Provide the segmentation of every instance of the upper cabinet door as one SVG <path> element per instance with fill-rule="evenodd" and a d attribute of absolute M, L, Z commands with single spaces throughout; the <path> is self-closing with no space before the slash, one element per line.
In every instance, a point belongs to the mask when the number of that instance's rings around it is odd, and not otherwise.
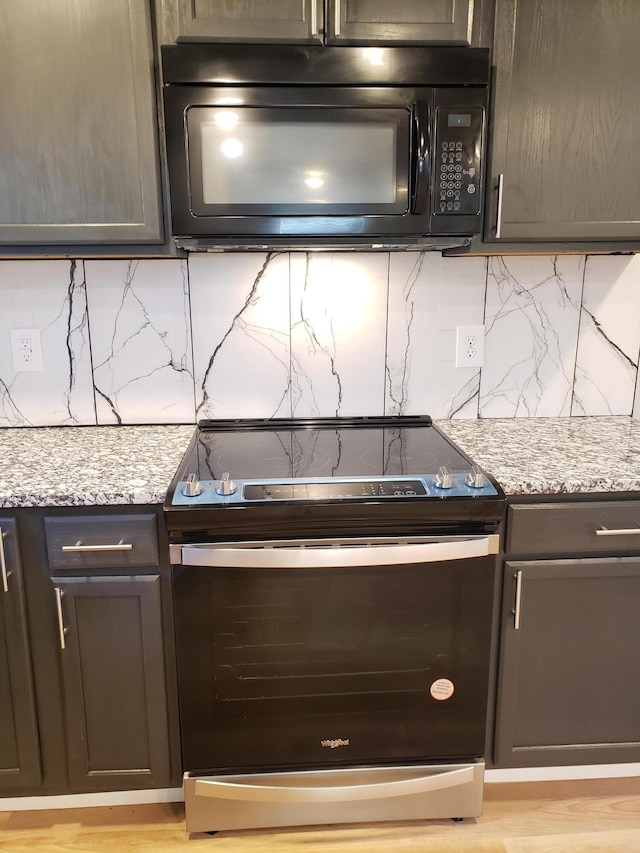
<path fill-rule="evenodd" d="M 160 43 L 172 43 L 176 41 L 197 41 L 202 40 L 289 43 L 322 43 L 323 15 L 323 0 L 158 0 L 157 9 Z"/>
<path fill-rule="evenodd" d="M 474 4 L 469 0 L 383 0 L 328 0 L 327 9 L 328 16 L 326 40 L 328 44 L 350 43 L 355 44 L 386 43 L 402 42 L 406 44 L 444 43 L 461 45 L 470 44 Z"/>
<path fill-rule="evenodd" d="M 149 4 L 143 0 L 22 0 L 0 3 L 0 103 L 2 118 L 0 137 L 0 242 L 15 244 L 58 244 L 162 242 L 155 90 Z"/>
<path fill-rule="evenodd" d="M 640 165 L 635 157 L 640 141 L 640 100 L 636 89 L 640 73 L 640 2 L 631 0 L 496 0 L 494 59 L 495 68 L 491 188 L 485 240 L 551 241 L 633 239 L 640 237 Z"/>
<path fill-rule="evenodd" d="M 470 0 L 329 0 L 325 3 L 321 0 L 157 0 L 160 43 L 206 40 L 248 42 L 354 44 L 396 43 L 415 44 L 435 43 L 466 44 L 470 42 L 474 3 Z"/>

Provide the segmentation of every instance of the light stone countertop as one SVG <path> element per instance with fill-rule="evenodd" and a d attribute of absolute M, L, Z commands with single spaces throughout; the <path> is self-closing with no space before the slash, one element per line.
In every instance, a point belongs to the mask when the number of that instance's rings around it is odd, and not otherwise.
<path fill-rule="evenodd" d="M 54 427 L 0 429 L 0 507 L 109 505 L 161 503 L 195 428 L 193 424 L 148 426 Z M 640 423 L 628 417 L 587 417 L 579 418 L 530 418 L 437 421 L 438 426 L 512 495 L 640 491 Z"/>
<path fill-rule="evenodd" d="M 157 426 L 124 426 L 17 428 L 0 429 L 0 507 L 153 504 L 161 503 L 195 429 L 195 425 L 161 425 Z"/>
<path fill-rule="evenodd" d="M 437 425 L 477 463 L 496 478 L 507 494 L 514 495 L 640 491 L 640 422 L 631 417 L 597 417 L 495 419 L 436 421 Z"/>

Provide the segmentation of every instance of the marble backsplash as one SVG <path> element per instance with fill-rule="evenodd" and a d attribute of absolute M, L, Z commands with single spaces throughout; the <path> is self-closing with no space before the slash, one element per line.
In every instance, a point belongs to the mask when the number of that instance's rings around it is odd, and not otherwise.
<path fill-rule="evenodd" d="M 188 259 L 0 261 L 0 426 L 191 423 L 199 418 L 405 414 L 426 413 L 438 418 L 607 415 L 639 415 L 638 370 L 640 347 L 640 256 L 547 256 L 444 258 L 439 253 L 248 253 L 192 256 Z M 44 369 L 39 372 L 15 372 L 8 330 L 15 328 L 40 329 Z M 455 367 L 456 325 L 485 324 L 484 361 L 482 369 Z"/>

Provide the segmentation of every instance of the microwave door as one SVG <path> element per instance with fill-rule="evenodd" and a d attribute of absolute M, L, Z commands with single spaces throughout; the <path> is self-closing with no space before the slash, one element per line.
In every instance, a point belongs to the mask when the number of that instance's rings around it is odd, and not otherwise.
<path fill-rule="evenodd" d="M 285 106 L 253 107 L 219 107 L 201 106 L 189 108 L 187 119 L 192 213 L 197 217 L 231 216 L 348 217 L 368 215 L 401 215 L 407 212 L 409 191 L 410 113 L 402 108 L 361 108 L 346 106 L 326 106 L 307 108 Z"/>

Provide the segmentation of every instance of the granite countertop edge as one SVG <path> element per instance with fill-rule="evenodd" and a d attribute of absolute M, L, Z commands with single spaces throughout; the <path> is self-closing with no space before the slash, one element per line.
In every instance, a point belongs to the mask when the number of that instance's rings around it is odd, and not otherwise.
<path fill-rule="evenodd" d="M 163 504 L 167 490 L 195 429 L 195 424 L 172 424 L 168 425 L 84 426 L 0 428 L 0 508 L 150 505 Z M 436 420 L 436 425 L 501 485 L 508 496 L 602 494 L 640 492 L 640 422 L 626 416 L 601 416 L 593 417 Z"/>

